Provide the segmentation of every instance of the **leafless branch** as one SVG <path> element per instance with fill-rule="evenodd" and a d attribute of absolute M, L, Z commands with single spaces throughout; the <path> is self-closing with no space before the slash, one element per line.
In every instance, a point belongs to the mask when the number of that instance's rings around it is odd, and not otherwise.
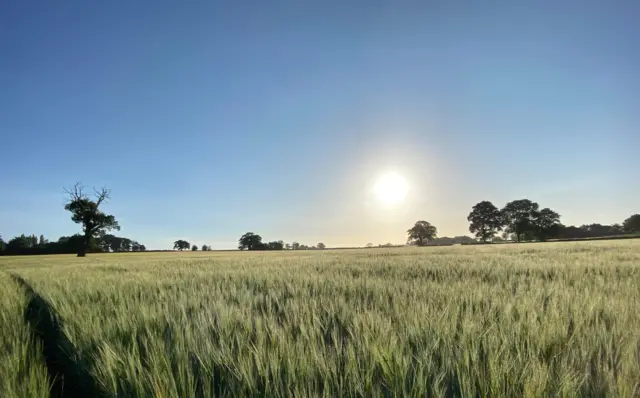
<path fill-rule="evenodd" d="M 110 199 L 110 193 L 111 191 L 105 187 L 103 187 L 99 190 L 95 189 L 96 188 L 93 189 L 96 199 L 96 207 L 99 207 L 101 203 L 106 201 Z"/>
<path fill-rule="evenodd" d="M 69 188 L 64 188 L 65 193 L 69 194 L 69 202 L 74 202 L 81 203 L 84 201 L 89 200 L 89 196 L 85 193 L 85 188 L 82 184 L 78 182 Z M 100 189 L 93 188 L 94 195 L 95 197 L 96 207 L 99 207 L 101 203 L 105 202 L 109 200 L 111 191 L 105 187 L 103 187 Z"/>
<path fill-rule="evenodd" d="M 71 202 L 80 200 L 88 198 L 84 192 L 84 186 L 80 183 L 78 182 L 69 188 L 64 188 L 65 194 L 66 192 L 69 196 L 69 201 Z"/>

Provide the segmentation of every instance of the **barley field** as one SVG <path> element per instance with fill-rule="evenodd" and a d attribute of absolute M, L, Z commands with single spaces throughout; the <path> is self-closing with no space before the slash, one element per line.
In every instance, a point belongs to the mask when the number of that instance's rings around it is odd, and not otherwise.
<path fill-rule="evenodd" d="M 148 397 L 272 396 L 277 397 L 305 396 L 360 397 L 385 396 L 481 397 L 600 396 L 640 396 L 640 240 L 441 247 L 247 253 L 219 252 L 102 254 L 79 258 L 70 256 L 0 257 L 1 312 L 0 341 L 12 355 L 0 359 L 0 396 L 44 396 L 43 387 L 60 396 Z M 33 393 L 19 390 L 25 384 Z"/>
<path fill-rule="evenodd" d="M 2 348 L 2 355 L 0 355 L 0 397 L 21 397 L 30 398 L 49 397 L 49 381 L 45 364 L 40 345 L 34 339 L 28 326 L 24 324 L 24 311 L 27 305 L 27 299 L 24 293 L 11 279 L 8 275 L 0 272 L 0 348 Z"/>

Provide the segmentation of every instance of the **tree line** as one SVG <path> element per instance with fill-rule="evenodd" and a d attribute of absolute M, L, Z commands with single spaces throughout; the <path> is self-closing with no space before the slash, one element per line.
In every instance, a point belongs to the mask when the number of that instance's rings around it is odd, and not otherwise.
<path fill-rule="evenodd" d="M 252 232 L 248 232 L 241 236 L 238 242 L 238 250 L 248 250 L 252 251 L 259 250 L 315 250 L 317 249 L 322 250 L 326 248 L 325 244 L 321 242 L 314 246 L 309 246 L 295 242 L 285 244 L 282 240 L 267 242 L 262 242 L 262 237 L 259 235 Z"/>
<path fill-rule="evenodd" d="M 17 254 L 66 254 L 75 253 L 80 257 L 85 256 L 87 252 L 108 252 L 147 251 L 145 246 L 131 239 L 114 236 L 107 233 L 112 230 L 120 230 L 120 226 L 113 215 L 107 214 L 101 210 L 101 205 L 107 202 L 110 198 L 110 191 L 105 187 L 98 189 L 93 188 L 93 195 L 88 194 L 85 187 L 81 183 L 77 183 L 70 188 L 64 190 L 68 197 L 67 203 L 63 206 L 65 210 L 70 212 L 72 221 L 82 226 L 82 233 L 67 237 L 61 237 L 55 242 L 49 242 L 42 235 L 37 239 L 35 235 L 27 236 L 23 234 L 12 239 L 5 243 L 0 236 L 0 254 L 12 255 Z"/>
<path fill-rule="evenodd" d="M 241 250 L 259 251 L 278 250 L 321 250 L 326 248 L 325 244 L 321 242 L 314 246 L 309 246 L 295 242 L 288 244 L 281 240 L 268 242 L 263 242 L 261 236 L 252 232 L 246 232 L 239 240 L 238 249 Z M 199 250 L 198 246 L 194 244 L 192 246 L 187 240 L 175 240 L 173 248 L 175 250 L 182 251 L 186 250 L 197 251 Z M 200 250 L 204 251 L 210 251 L 211 247 L 204 244 Z"/>
<path fill-rule="evenodd" d="M 563 225 L 560 221 L 560 215 L 549 208 L 540 208 L 539 204 L 528 199 L 520 199 L 508 202 L 501 210 L 489 201 L 482 201 L 473 206 L 467 218 L 470 224 L 469 231 L 475 235 L 477 240 L 484 243 L 510 240 L 518 242 L 527 241 L 546 241 L 550 239 L 573 239 L 603 237 L 630 234 L 640 234 L 640 214 L 635 214 L 624 220 L 622 224 L 605 225 L 597 224 L 583 225 L 579 227 Z M 418 221 L 407 231 L 408 239 L 408 244 L 423 246 L 430 244 L 437 240 L 437 228 L 427 221 Z M 496 236 L 503 230 L 501 238 Z"/>
<path fill-rule="evenodd" d="M 88 250 L 84 248 L 85 240 L 84 236 L 80 234 L 76 234 L 71 236 L 62 236 L 56 241 L 50 241 L 43 236 L 29 235 L 22 234 L 5 242 L 0 235 L 0 255 L 33 255 L 56 254 L 76 254 L 83 250 L 96 253 L 113 252 L 141 252 L 146 251 L 146 246 L 128 238 L 115 236 L 110 234 L 106 234 L 94 237 L 90 239 Z"/>
<path fill-rule="evenodd" d="M 199 250 L 197 245 L 193 244 L 192 246 L 188 241 L 182 240 L 178 240 L 174 242 L 174 244 L 173 249 L 181 251 L 186 250 L 190 250 L 195 251 Z M 204 251 L 210 251 L 211 247 L 207 245 L 202 245 L 202 247 L 200 250 Z"/>
<path fill-rule="evenodd" d="M 519 199 L 507 203 L 499 210 L 491 201 L 482 201 L 473 206 L 467 218 L 470 224 L 469 230 L 481 242 L 494 242 L 502 240 L 529 241 L 545 241 L 549 239 L 570 239 L 603 237 L 630 234 L 640 234 L 640 214 L 631 215 L 620 224 L 607 225 L 595 224 L 583 225 L 579 227 L 563 225 L 560 221 L 560 215 L 549 208 L 540 208 L 539 204 L 528 199 Z M 70 212 L 72 221 L 80 225 L 82 232 L 68 237 L 64 236 L 53 242 L 49 242 L 44 236 L 24 235 L 17 236 L 5 242 L 0 235 L 0 254 L 54 254 L 75 253 L 79 256 L 85 256 L 87 252 L 116 252 L 147 251 L 145 246 L 133 240 L 109 234 L 111 230 L 120 230 L 120 226 L 115 217 L 102 211 L 101 206 L 110 199 L 110 192 L 107 188 L 93 189 L 93 195 L 89 195 L 81 183 L 77 183 L 69 189 L 64 189 L 69 198 L 63 209 Z M 267 242 L 263 242 L 261 236 L 252 232 L 248 232 L 239 239 L 238 250 L 295 250 L 326 249 L 325 243 L 319 243 L 315 246 L 308 246 L 295 242 L 286 245 L 282 240 Z M 437 238 L 437 228 L 427 221 L 418 221 L 407 231 L 408 239 L 406 243 L 421 246 L 442 242 L 464 243 L 469 237 Z M 199 250 L 197 246 L 183 240 L 179 240 L 174 243 L 174 250 Z M 211 246 L 203 245 L 202 251 L 211 251 Z M 496 236 L 502 231 L 501 237 Z"/>

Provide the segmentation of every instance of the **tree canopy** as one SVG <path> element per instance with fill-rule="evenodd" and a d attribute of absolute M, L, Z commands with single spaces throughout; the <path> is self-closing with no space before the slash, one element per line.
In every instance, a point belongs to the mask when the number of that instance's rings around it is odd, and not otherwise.
<path fill-rule="evenodd" d="M 545 208 L 534 213 L 532 225 L 534 233 L 538 240 L 544 241 L 551 237 L 556 236 L 560 225 L 560 215 L 549 208 Z"/>
<path fill-rule="evenodd" d="M 625 232 L 632 233 L 640 233 L 640 214 L 635 214 L 627 218 L 623 223 L 623 228 Z"/>
<path fill-rule="evenodd" d="M 89 248 L 91 239 L 97 235 L 101 235 L 110 230 L 120 230 L 120 226 L 113 215 L 107 214 L 100 210 L 100 206 L 110 199 L 110 191 L 105 187 L 99 190 L 94 189 L 94 199 L 90 198 L 85 192 L 82 184 L 76 183 L 72 188 L 64 190 L 70 196 L 64 209 L 72 213 L 72 219 L 74 222 L 82 225 L 84 239 L 84 243 L 78 251 L 77 255 L 81 257 L 85 256 Z"/>
<path fill-rule="evenodd" d="M 182 250 L 187 250 L 191 247 L 190 243 L 184 240 L 176 240 L 174 243 L 173 249 L 175 250 L 184 251 Z"/>
<path fill-rule="evenodd" d="M 466 219 L 470 222 L 469 230 L 476 235 L 477 238 L 484 242 L 485 242 L 493 238 L 503 226 L 501 213 L 499 209 L 489 201 L 482 201 L 473 206 L 472 210 Z"/>
<path fill-rule="evenodd" d="M 437 235 L 437 228 L 426 221 L 417 221 L 412 228 L 407 231 L 408 237 L 408 244 L 414 244 L 420 246 L 426 245 L 429 241 L 435 239 Z"/>
<path fill-rule="evenodd" d="M 62 236 L 56 241 L 50 241 L 42 236 L 39 238 L 35 235 L 28 235 L 22 234 L 15 237 L 10 240 L 11 244 L 4 247 L 0 247 L 0 254 L 11 255 L 35 255 L 58 254 L 67 254 L 76 253 L 83 249 L 85 239 L 83 235 L 77 234 L 70 236 Z M 125 252 L 146 251 L 146 246 L 130 239 L 106 234 L 101 236 L 97 236 L 90 239 L 88 251 L 94 253 Z"/>
<path fill-rule="evenodd" d="M 263 249 L 262 242 L 262 237 L 252 232 L 246 232 L 239 240 L 239 244 L 238 246 L 239 250 L 259 250 Z"/>
<path fill-rule="evenodd" d="M 517 240 L 519 243 L 525 233 L 532 231 L 535 217 L 539 207 L 538 204 L 528 199 L 519 199 L 507 203 L 501 212 L 503 222 L 509 232 L 515 234 Z"/>

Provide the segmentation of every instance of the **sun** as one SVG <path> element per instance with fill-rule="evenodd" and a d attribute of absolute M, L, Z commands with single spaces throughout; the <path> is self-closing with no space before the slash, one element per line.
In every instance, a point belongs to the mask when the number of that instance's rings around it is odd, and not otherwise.
<path fill-rule="evenodd" d="M 386 207 L 392 207 L 401 204 L 406 198 L 409 188 L 407 181 L 400 175 L 394 172 L 388 172 L 378 177 L 373 186 L 373 192 L 380 204 Z"/>

